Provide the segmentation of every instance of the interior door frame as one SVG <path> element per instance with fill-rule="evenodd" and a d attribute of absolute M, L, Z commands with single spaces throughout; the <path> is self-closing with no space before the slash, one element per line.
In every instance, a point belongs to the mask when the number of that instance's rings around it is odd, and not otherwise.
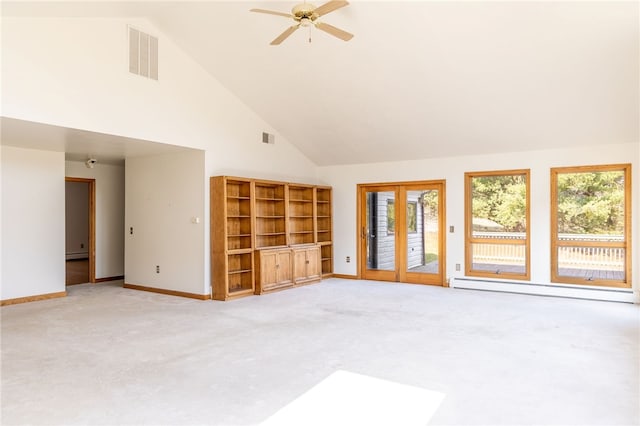
<path fill-rule="evenodd" d="M 65 177 L 65 182 L 71 182 L 88 183 L 88 202 L 89 224 L 88 236 L 89 240 L 88 255 L 89 283 L 96 283 L 95 270 L 95 242 L 96 204 L 95 200 L 96 196 L 95 183 L 95 179 L 72 177 Z"/>
<path fill-rule="evenodd" d="M 357 243 L 358 280 L 366 276 L 370 279 L 385 281 L 446 286 L 446 182 L 443 178 L 439 180 L 413 181 L 361 184 L 357 185 Z M 396 235 L 400 235 L 400 232 L 406 233 L 406 221 L 405 206 L 407 202 L 406 191 L 433 187 L 440 191 L 438 209 L 438 229 L 440 238 L 438 242 L 439 258 L 439 273 L 436 281 L 430 280 L 423 282 L 417 282 L 416 278 L 418 273 L 414 273 L 402 270 L 401 266 L 406 263 L 407 251 L 405 236 L 396 239 L 395 248 L 396 263 L 394 271 L 381 271 L 367 270 L 365 255 L 367 246 L 367 233 L 365 229 L 366 199 L 367 192 L 376 191 L 395 191 L 395 198 L 396 210 L 395 219 Z M 405 261 L 399 261 L 403 255 Z M 424 276 L 429 274 L 419 274 Z"/>

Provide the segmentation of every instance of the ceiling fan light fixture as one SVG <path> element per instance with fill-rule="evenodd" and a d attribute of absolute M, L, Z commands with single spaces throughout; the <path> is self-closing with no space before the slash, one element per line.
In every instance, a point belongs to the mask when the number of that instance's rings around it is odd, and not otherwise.
<path fill-rule="evenodd" d="M 311 27 L 315 27 L 322 31 L 327 33 L 344 41 L 350 40 L 354 35 L 324 22 L 317 22 L 317 19 L 329 13 L 346 6 L 350 3 L 345 0 L 330 0 L 318 7 L 306 2 L 306 1 L 293 7 L 291 14 L 276 11 L 261 9 L 250 9 L 251 12 L 261 13 L 285 17 L 293 20 L 294 24 L 287 29 L 269 44 L 274 45 L 279 45 L 294 32 L 301 27 L 308 28 L 311 32 Z"/>

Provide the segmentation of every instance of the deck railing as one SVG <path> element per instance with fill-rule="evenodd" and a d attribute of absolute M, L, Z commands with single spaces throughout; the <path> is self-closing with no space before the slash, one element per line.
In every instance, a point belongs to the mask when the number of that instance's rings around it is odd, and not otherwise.
<path fill-rule="evenodd" d="M 625 259 L 625 248 L 603 247 L 573 246 L 569 247 L 561 246 L 558 250 L 558 268 L 603 269 L 617 271 L 624 271 Z M 473 262 L 484 264 L 511 265 L 523 265 L 525 261 L 525 245 L 495 244 L 473 244 Z M 624 241 L 624 237 L 619 235 L 586 234 L 559 234 L 559 241 L 606 242 L 619 242 Z M 478 238 L 499 239 L 516 239 L 520 240 L 525 238 L 525 233 L 491 232 L 473 232 L 474 237 Z"/>
<path fill-rule="evenodd" d="M 615 271 L 623 271 L 625 264 L 625 249 L 617 247 L 597 247 L 575 246 L 570 247 L 562 246 L 558 248 L 558 268 L 604 269 Z M 624 236 L 620 235 L 591 234 L 559 234 L 559 241 L 596 242 L 624 242 Z"/>

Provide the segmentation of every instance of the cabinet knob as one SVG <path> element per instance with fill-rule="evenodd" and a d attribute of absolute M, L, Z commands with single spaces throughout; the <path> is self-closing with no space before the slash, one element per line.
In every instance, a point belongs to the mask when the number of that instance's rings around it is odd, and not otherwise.
<path fill-rule="evenodd" d="M 306 260 L 306 264 L 309 264 L 309 260 Z"/>
<path fill-rule="evenodd" d="M 278 264 L 277 263 L 276 268 L 279 268 L 280 265 Z"/>

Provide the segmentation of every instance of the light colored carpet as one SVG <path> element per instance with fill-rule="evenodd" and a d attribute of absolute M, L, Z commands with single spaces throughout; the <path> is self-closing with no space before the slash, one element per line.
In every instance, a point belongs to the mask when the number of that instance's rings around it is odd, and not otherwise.
<path fill-rule="evenodd" d="M 70 286 L 67 298 L 2 307 L 2 424 L 96 425 L 105 424 L 258 425 L 339 370 L 443 394 L 445 398 L 431 419 L 431 424 L 490 425 L 537 424 L 636 424 L 640 421 L 639 360 L 640 309 L 634 305 L 461 290 L 423 286 L 329 279 L 319 284 L 228 302 L 201 301 L 123 289 L 120 283 Z M 415 412 L 425 414 L 429 408 L 427 402 Z"/>

